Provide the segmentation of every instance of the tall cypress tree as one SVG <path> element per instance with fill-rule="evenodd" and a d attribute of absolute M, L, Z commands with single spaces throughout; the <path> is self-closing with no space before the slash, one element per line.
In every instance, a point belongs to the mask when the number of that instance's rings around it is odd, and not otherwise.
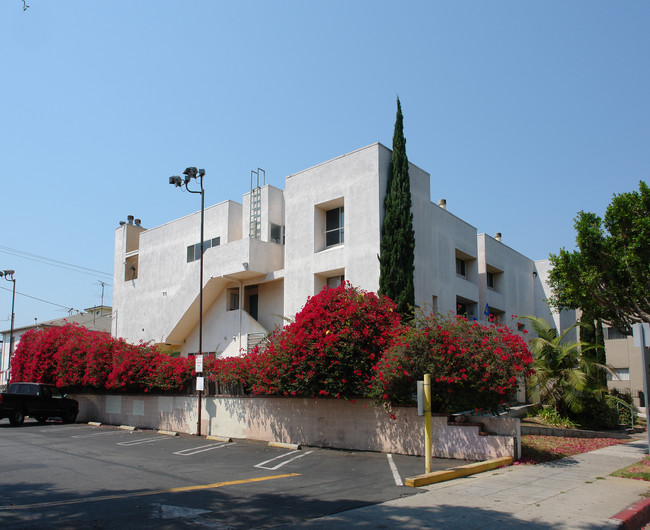
<path fill-rule="evenodd" d="M 403 131 L 403 118 L 400 101 L 398 97 L 391 159 L 385 201 L 385 214 L 381 231 L 379 292 L 395 301 L 401 314 L 409 319 L 412 315 L 415 303 L 414 286 L 414 260 L 415 238 L 413 227 L 412 203 L 406 149 L 406 142 Z"/>

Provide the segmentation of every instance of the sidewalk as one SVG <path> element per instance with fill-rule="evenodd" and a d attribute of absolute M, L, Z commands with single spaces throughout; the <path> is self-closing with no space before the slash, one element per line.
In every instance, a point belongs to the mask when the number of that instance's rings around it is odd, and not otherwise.
<path fill-rule="evenodd" d="M 582 454 L 545 464 L 512 466 L 421 488 L 422 493 L 302 523 L 291 527 L 326 529 L 355 528 L 447 528 L 451 529 L 558 528 L 576 529 L 619 528 L 621 522 L 612 518 L 633 504 L 644 499 L 643 495 L 650 492 L 650 485 L 646 482 L 608 476 L 610 473 L 641 459 L 647 453 L 647 441 L 643 439 Z"/>

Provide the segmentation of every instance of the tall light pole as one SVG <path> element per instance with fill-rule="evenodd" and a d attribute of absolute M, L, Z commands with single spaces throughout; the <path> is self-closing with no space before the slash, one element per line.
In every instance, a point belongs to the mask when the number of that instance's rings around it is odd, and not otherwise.
<path fill-rule="evenodd" d="M 10 361 L 13 348 L 14 323 L 15 315 L 14 309 L 15 301 L 16 281 L 14 277 L 15 270 L 5 270 L 0 272 L 0 277 L 4 277 L 5 280 L 13 282 L 12 297 L 11 320 L 9 350 L 7 364 L 7 384 L 9 384 Z"/>
<path fill-rule="evenodd" d="M 187 191 L 191 193 L 200 193 L 201 198 L 200 237 L 200 279 L 199 302 L 199 332 L 198 361 L 196 365 L 201 369 L 197 371 L 198 405 L 197 435 L 201 436 L 201 416 L 202 402 L 201 404 L 203 382 L 202 371 L 202 347 L 203 315 L 203 255 L 205 250 L 204 245 L 204 195 L 203 178 L 205 174 L 205 170 L 194 167 L 187 167 L 183 173 L 186 177 L 175 176 L 169 177 L 169 184 L 179 187 L 184 186 Z M 193 178 L 200 184 L 200 191 L 193 190 L 189 189 L 188 185 Z"/>

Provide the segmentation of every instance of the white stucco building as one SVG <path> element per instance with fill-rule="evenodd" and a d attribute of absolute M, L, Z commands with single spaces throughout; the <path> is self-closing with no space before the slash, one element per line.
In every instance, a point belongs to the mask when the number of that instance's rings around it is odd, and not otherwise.
<path fill-rule="evenodd" d="M 286 177 L 284 191 L 271 185 L 253 186 L 240 203 L 229 200 L 206 208 L 203 295 L 203 353 L 237 355 L 300 310 L 309 296 L 344 279 L 365 290 L 377 291 L 379 283 L 379 249 L 383 207 L 391 152 L 379 142 Z M 540 315 L 560 323 L 558 315 L 551 315 L 545 303 L 547 262 L 535 262 L 502 243 L 501 238 L 477 233 L 477 229 L 447 210 L 443 200 L 438 204 L 431 202 L 430 175 L 411 163 L 410 171 L 415 237 L 415 305 L 440 312 L 461 311 L 471 318 L 484 319 L 485 310 L 507 322 L 511 315 Z M 113 334 L 131 342 L 150 341 L 187 355 L 198 351 L 199 295 L 199 243 L 200 211 L 148 230 L 132 219 L 116 229 L 113 294 L 114 311 Z"/>

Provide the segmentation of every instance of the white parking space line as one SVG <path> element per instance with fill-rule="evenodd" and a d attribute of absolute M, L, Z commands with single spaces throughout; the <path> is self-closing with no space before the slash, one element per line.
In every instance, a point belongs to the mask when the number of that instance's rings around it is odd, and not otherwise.
<path fill-rule="evenodd" d="M 231 443 L 218 443 L 201 446 L 193 448 L 184 449 L 173 453 L 173 454 L 183 456 L 190 456 L 199 453 L 212 450 L 217 449 L 236 444 L 236 441 Z"/>
<path fill-rule="evenodd" d="M 73 435 L 72 438 L 78 438 L 76 439 L 104 436 L 108 436 L 120 434 L 129 434 L 122 431 L 102 431 L 104 432 L 99 432 L 88 434 Z"/>
<path fill-rule="evenodd" d="M 166 436 L 160 436 L 158 437 L 154 437 L 138 439 L 121 442 L 118 442 L 117 445 L 124 446 L 129 446 L 141 444 L 146 443 L 155 442 L 163 440 L 169 440 L 173 438 Z"/>
<path fill-rule="evenodd" d="M 77 430 L 88 429 L 88 426 L 77 426 L 61 427 L 57 425 L 53 425 L 51 426 L 46 428 L 40 429 L 40 432 L 51 432 L 56 429 L 56 432 L 62 432 L 72 430 Z"/>
<path fill-rule="evenodd" d="M 262 469 L 271 470 L 276 470 L 285 465 L 291 462 L 308 455 L 314 451 L 309 451 L 305 452 L 278 464 L 273 467 L 268 467 L 265 465 L 277 460 L 285 458 L 291 455 L 300 451 L 296 450 L 279 456 L 263 462 L 256 465 L 254 467 Z"/>
<path fill-rule="evenodd" d="M 387 454 L 389 465 L 393 475 L 395 482 L 397 486 L 403 486 L 403 482 L 400 476 L 397 468 L 393 460 L 392 454 Z"/>

